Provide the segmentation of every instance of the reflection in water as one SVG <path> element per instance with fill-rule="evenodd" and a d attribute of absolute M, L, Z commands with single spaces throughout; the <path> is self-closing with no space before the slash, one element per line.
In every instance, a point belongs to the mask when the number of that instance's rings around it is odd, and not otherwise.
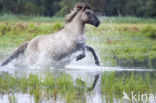
<path fill-rule="evenodd" d="M 0 98 L 0 103 L 11 103 L 9 102 L 14 103 L 35 103 L 34 98 L 28 94 L 18 93 L 13 94 L 15 95 L 9 94 L 1 95 Z"/>
<path fill-rule="evenodd" d="M 49 103 L 54 102 L 59 103 L 63 103 L 67 102 L 68 103 L 73 102 L 88 103 L 119 102 L 126 101 L 122 99 L 123 93 L 122 95 L 123 90 L 129 94 L 132 90 L 136 92 L 147 93 L 151 93 L 156 94 L 156 74 L 155 76 L 156 71 L 149 69 L 148 70 L 144 69 L 133 69 L 104 67 L 82 66 L 69 66 L 64 69 L 35 69 L 15 67 L 0 67 L 0 93 L 2 98 L 0 98 L 0 103 L 8 103 L 11 101 L 15 101 L 19 103 Z"/>

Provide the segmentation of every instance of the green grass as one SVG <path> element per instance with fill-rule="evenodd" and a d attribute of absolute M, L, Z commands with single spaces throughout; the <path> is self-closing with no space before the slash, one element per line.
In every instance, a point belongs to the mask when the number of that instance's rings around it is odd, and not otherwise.
<path fill-rule="evenodd" d="M 61 17 L 50 17 L 36 16 L 31 16 L 17 15 L 5 14 L 1 14 L 0 17 L 0 21 L 3 22 L 3 21 L 10 22 L 48 22 L 46 23 L 53 22 L 62 22 L 63 20 L 63 18 Z"/>
<path fill-rule="evenodd" d="M 126 17 L 102 17 L 100 18 L 102 22 L 109 23 L 120 23 L 118 24 L 122 23 L 126 23 L 135 24 L 137 23 L 142 24 L 148 23 L 147 24 L 151 23 L 149 24 L 155 24 L 156 22 L 156 18 L 141 18 L 128 16 Z"/>
<path fill-rule="evenodd" d="M 8 48 L 6 47 L 12 46 L 14 47 L 19 45 L 25 41 L 28 41 L 35 37 L 39 35 L 44 35 L 56 32 L 57 31 L 63 27 L 63 24 L 58 23 L 60 22 L 50 23 L 31 23 L 17 22 L 19 23 L 11 22 L 4 22 L 0 23 L 0 44 L 1 42 L 0 48 Z"/>
<path fill-rule="evenodd" d="M 64 18 L 62 17 L 52 17 L 36 16 L 27 16 L 21 15 L 5 14 L 1 14 L 0 17 L 0 21 L 13 22 L 45 22 L 49 23 L 50 22 L 63 22 Z M 131 16 L 125 17 L 100 17 L 99 15 L 100 21 L 107 23 L 135 23 L 133 24 L 140 23 L 148 23 L 146 24 L 151 23 L 156 23 L 156 18 L 146 18 L 130 17 Z"/>
<path fill-rule="evenodd" d="M 93 46 L 98 54 L 101 60 L 101 64 L 104 66 L 123 66 L 130 67 L 151 68 L 156 68 L 156 41 L 155 37 L 156 25 L 156 20 L 154 19 L 149 18 L 149 19 L 144 18 L 126 17 L 112 17 L 108 18 L 101 18 L 101 24 L 98 28 L 92 27 L 94 26 L 87 25 L 86 29 L 87 39 L 87 44 Z M 54 17 L 55 18 L 43 17 L 29 17 L 27 18 L 24 16 L 25 19 L 19 19 L 23 17 L 11 15 L 11 17 L 10 17 L 3 15 L 4 16 L 0 16 L 0 49 L 2 50 L 6 50 L 9 48 L 15 49 L 17 47 L 25 41 L 31 40 L 33 38 L 39 35 L 44 35 L 56 32 L 62 28 L 64 24 L 63 19 Z M 1 53 L 0 58 L 4 55 Z M 38 19 L 38 18 L 42 18 L 43 19 Z M 48 20 L 46 19 L 49 18 Z M 51 20 L 53 21 L 48 21 Z"/>
<path fill-rule="evenodd" d="M 152 30 L 150 28 L 147 32 L 148 34 L 148 32 L 152 34 L 155 29 L 156 31 L 156 24 L 128 24 L 123 23 L 119 24 L 113 23 L 102 23 L 99 28 L 95 28 L 91 26 L 90 25 L 87 29 L 87 34 L 88 44 L 93 46 L 97 51 L 98 52 L 101 59 L 103 65 L 110 66 L 120 66 L 133 67 L 152 68 L 156 68 L 156 52 L 155 48 L 156 40 L 155 38 L 151 38 L 151 36 L 148 36 L 144 30 L 149 27 L 149 26 L 153 28 L 152 31 L 152 33 L 148 31 Z"/>

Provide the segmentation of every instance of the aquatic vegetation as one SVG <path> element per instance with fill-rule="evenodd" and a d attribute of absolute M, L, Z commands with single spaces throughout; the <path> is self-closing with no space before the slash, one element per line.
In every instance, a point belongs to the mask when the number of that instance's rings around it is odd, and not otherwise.
<path fill-rule="evenodd" d="M 47 99 L 47 100 L 52 98 L 53 100 L 57 100 L 59 96 L 69 103 L 71 103 L 76 100 L 80 98 L 84 95 L 84 90 L 80 89 L 85 85 L 82 85 L 78 83 L 74 84 L 73 78 L 69 75 L 61 72 L 56 75 L 52 72 L 46 71 L 48 72 L 44 73 L 44 77 L 39 76 L 41 75 L 40 74 L 31 74 L 27 75 L 23 74 L 19 76 L 17 74 L 13 76 L 9 74 L 5 73 L 2 73 L 1 77 L 0 75 L 0 94 L 10 94 L 10 93 L 14 96 L 14 93 L 18 93 L 22 92 L 23 94 L 27 93 L 35 97 L 35 101 L 37 103 L 44 97 L 48 98 Z M 10 95 L 10 99 L 11 103 L 15 103 L 11 101 L 15 101 L 15 97 L 12 97 Z M 42 75 L 43 76 L 43 73 Z"/>
<path fill-rule="evenodd" d="M 88 81 L 82 81 L 80 77 L 73 81 L 73 77 L 69 74 L 59 71 L 54 72 L 48 70 L 41 73 L 33 73 L 27 74 L 23 73 L 19 75 L 17 71 L 14 76 L 13 75 L 3 72 L 0 77 L 0 94 L 3 95 L 7 94 L 9 95 L 9 99 L 11 103 L 16 103 L 15 93 L 18 93 L 29 94 L 34 97 L 35 102 L 38 103 L 44 99 L 49 100 L 53 100 L 55 101 L 59 99 L 63 99 L 64 101 L 68 103 L 79 102 L 85 103 L 87 98 L 86 96 L 88 92 L 91 95 L 94 95 L 94 91 L 90 90 L 88 91 L 89 87 L 86 85 Z M 155 77 L 156 77 L 155 73 L 148 72 L 148 73 L 142 72 L 144 73 L 134 72 L 105 72 L 101 74 L 101 79 L 99 89 L 101 86 L 101 92 L 106 101 L 109 102 L 113 101 L 114 98 L 121 100 L 123 95 L 123 91 L 124 91 L 128 94 L 130 94 L 132 90 L 135 93 L 139 93 L 137 92 L 144 93 L 156 93 L 156 82 Z"/>
<path fill-rule="evenodd" d="M 129 95 L 130 95 L 132 91 L 134 93 L 138 94 L 136 93 L 145 94 L 151 94 L 151 93 L 155 94 L 156 90 L 156 79 L 155 81 L 156 75 L 154 74 L 147 73 L 131 72 L 127 73 L 121 72 L 122 73 L 118 72 L 111 72 L 107 73 L 104 73 L 101 78 L 101 82 L 102 92 L 103 96 L 107 98 L 107 101 L 112 101 L 112 97 L 119 99 L 121 99 L 123 95 L 123 91 L 127 93 Z"/>

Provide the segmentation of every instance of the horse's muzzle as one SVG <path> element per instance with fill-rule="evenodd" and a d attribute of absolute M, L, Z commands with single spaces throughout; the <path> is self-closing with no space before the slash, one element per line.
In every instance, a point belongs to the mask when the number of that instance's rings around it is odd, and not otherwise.
<path fill-rule="evenodd" d="M 96 28 L 97 27 L 100 25 L 100 21 L 97 21 L 95 24 Z"/>

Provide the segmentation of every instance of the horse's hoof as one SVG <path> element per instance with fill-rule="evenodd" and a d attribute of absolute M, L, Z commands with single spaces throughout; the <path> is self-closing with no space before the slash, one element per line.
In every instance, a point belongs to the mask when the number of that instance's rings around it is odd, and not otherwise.
<path fill-rule="evenodd" d="M 80 54 L 77 58 L 76 61 L 80 60 L 86 56 L 84 54 Z"/>
<path fill-rule="evenodd" d="M 99 66 L 100 66 L 100 63 L 99 62 L 95 62 L 96 65 Z"/>

